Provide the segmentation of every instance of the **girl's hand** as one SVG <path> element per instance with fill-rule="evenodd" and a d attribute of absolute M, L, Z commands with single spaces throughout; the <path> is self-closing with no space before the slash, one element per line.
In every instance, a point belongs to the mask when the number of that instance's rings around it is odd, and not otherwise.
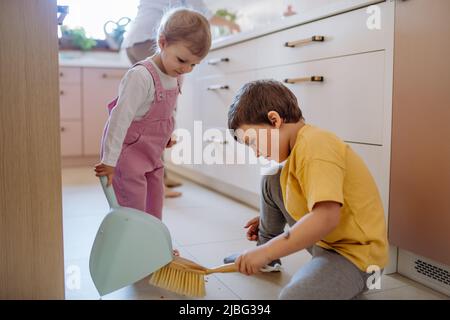
<path fill-rule="evenodd" d="M 232 33 L 239 33 L 241 30 L 239 25 L 234 22 L 229 21 L 231 22 L 228 25 L 229 28 Z"/>
<path fill-rule="evenodd" d="M 267 249 L 266 245 L 262 245 L 250 250 L 245 252 L 236 259 L 236 265 L 239 271 L 240 272 L 247 275 L 252 275 L 260 272 L 260 269 L 272 261 L 267 253 Z"/>
<path fill-rule="evenodd" d="M 170 148 L 177 143 L 177 141 L 175 137 L 171 137 L 171 138 L 167 144 L 166 148 Z"/>
<path fill-rule="evenodd" d="M 115 167 L 111 166 L 102 163 L 98 163 L 100 164 L 95 165 L 95 169 L 96 175 L 97 177 L 106 176 L 107 176 L 107 186 L 109 187 L 112 183 L 113 178 L 115 169 Z"/>
<path fill-rule="evenodd" d="M 259 217 L 255 217 L 247 222 L 244 228 L 248 228 L 247 233 L 247 239 L 250 241 L 256 241 L 258 240 L 259 224 Z"/>

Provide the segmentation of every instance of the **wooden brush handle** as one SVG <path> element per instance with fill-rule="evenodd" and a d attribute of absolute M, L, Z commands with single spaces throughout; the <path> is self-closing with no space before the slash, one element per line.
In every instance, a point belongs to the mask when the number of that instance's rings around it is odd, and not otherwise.
<path fill-rule="evenodd" d="M 206 272 L 206 274 L 219 273 L 223 273 L 238 272 L 237 267 L 235 263 L 228 263 L 230 264 L 225 264 L 211 269 L 207 269 Z"/>

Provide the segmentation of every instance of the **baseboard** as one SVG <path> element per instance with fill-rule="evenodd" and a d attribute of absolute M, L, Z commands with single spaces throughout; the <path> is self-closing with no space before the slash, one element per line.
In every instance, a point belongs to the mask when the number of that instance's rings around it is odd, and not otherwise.
<path fill-rule="evenodd" d="M 260 200 L 259 195 L 233 185 L 231 185 L 220 180 L 209 176 L 204 175 L 194 170 L 185 167 L 174 165 L 166 161 L 165 166 L 168 171 L 177 174 L 203 186 L 207 188 L 220 193 L 226 196 L 251 207 L 259 210 L 260 203 L 259 205 Z"/>
<path fill-rule="evenodd" d="M 397 272 L 398 254 L 398 248 L 395 246 L 390 245 L 389 248 L 389 261 L 387 265 L 384 269 L 384 274 L 392 274 Z"/>

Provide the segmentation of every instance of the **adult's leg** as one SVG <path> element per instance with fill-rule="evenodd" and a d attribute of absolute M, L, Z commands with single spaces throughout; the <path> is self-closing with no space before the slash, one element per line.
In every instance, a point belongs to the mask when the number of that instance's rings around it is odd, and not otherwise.
<path fill-rule="evenodd" d="M 148 57 L 154 55 L 156 51 L 156 44 L 155 40 L 151 39 L 144 42 L 137 43 L 132 46 L 133 47 L 126 48 L 126 52 L 129 59 L 132 64 L 134 64 L 139 61 L 143 60 Z"/>

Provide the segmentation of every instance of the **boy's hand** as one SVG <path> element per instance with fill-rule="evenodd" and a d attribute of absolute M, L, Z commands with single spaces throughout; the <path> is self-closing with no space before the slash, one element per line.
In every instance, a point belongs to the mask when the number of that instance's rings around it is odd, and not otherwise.
<path fill-rule="evenodd" d="M 258 240 L 259 224 L 259 217 L 255 217 L 247 222 L 244 228 L 248 228 L 247 233 L 247 239 L 250 241 L 256 241 Z"/>
<path fill-rule="evenodd" d="M 113 178 L 115 169 L 115 167 L 111 166 L 102 163 L 98 163 L 100 164 L 95 165 L 95 170 L 97 178 L 98 177 L 103 176 L 107 176 L 108 181 L 107 182 L 107 186 L 109 187 L 112 183 Z"/>
<path fill-rule="evenodd" d="M 236 265 L 239 271 L 240 272 L 247 275 L 251 275 L 260 272 L 260 269 L 272 261 L 267 253 L 267 248 L 264 244 L 253 249 L 249 250 L 245 252 L 236 259 Z"/>

